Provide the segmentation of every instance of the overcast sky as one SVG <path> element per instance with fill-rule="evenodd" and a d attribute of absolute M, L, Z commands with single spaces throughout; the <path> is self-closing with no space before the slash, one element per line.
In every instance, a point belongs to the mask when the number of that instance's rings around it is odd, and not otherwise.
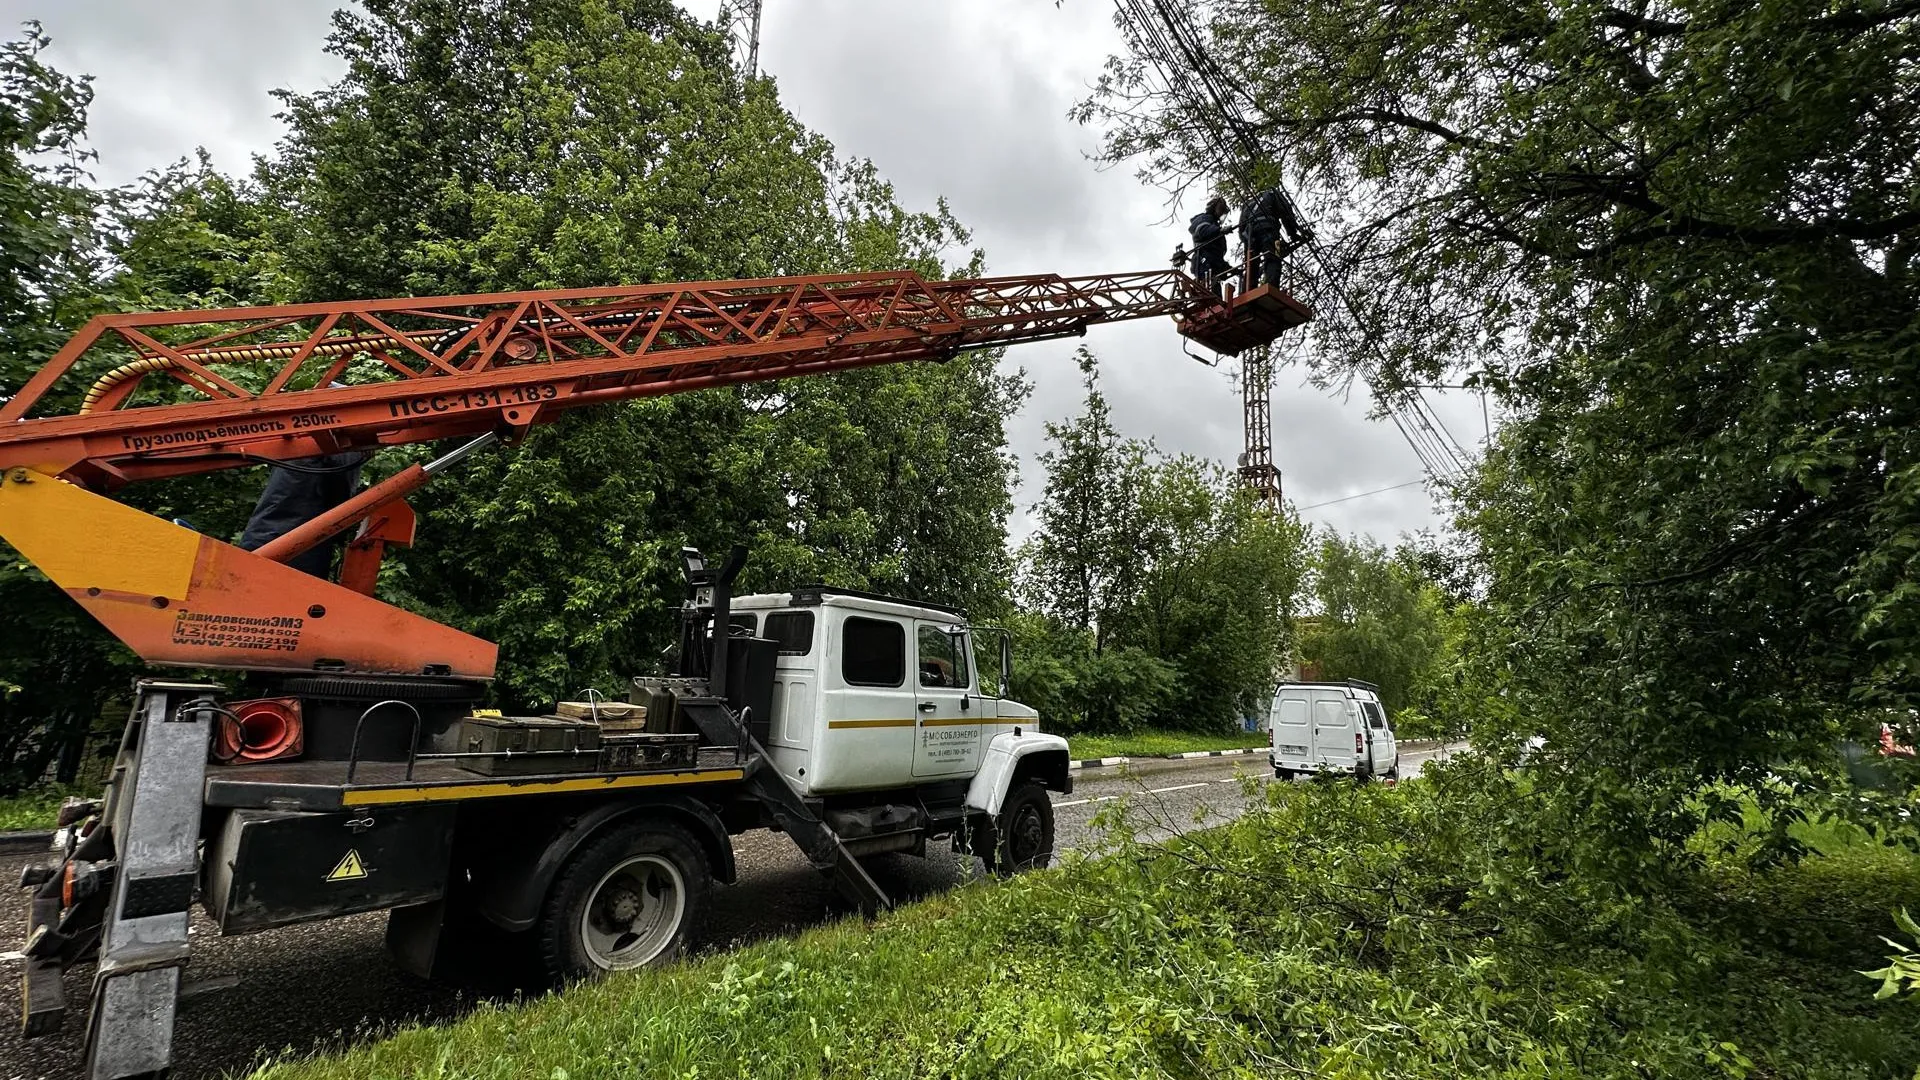
<path fill-rule="evenodd" d="M 891 0 L 766 0 L 761 59 L 788 107 L 847 156 L 872 158 L 911 208 L 927 208 L 943 194 L 987 255 L 989 273 L 1097 273 L 1162 267 L 1185 227 L 1169 223 L 1165 196 L 1122 169 L 1100 170 L 1086 158 L 1099 137 L 1066 117 L 1118 42 L 1107 0 L 972 0 L 938 3 Z M 119 184 L 204 146 L 224 171 L 243 171 L 281 135 L 271 89 L 313 90 L 339 76 L 341 64 L 320 50 L 336 0 L 0 0 L 8 26 L 38 18 L 55 42 L 47 58 L 64 71 L 96 78 L 90 125 L 100 183 Z M 1287 494 L 1309 521 L 1392 541 L 1399 533 L 1439 524 L 1424 485 L 1348 498 L 1420 479 L 1418 460 L 1389 422 L 1368 420 L 1364 389 L 1343 401 L 1307 386 L 1299 368 L 1278 371 L 1273 393 L 1274 455 Z M 1157 320 L 1093 329 L 1084 340 L 1100 355 L 1103 384 L 1122 432 L 1232 465 L 1241 447 L 1241 412 L 1230 361 L 1215 370 L 1188 358 L 1169 322 Z M 1081 395 L 1069 340 L 1021 346 L 1008 355 L 1035 381 L 1034 398 L 1009 429 L 1023 466 L 1015 535 L 1026 532 L 1045 420 L 1069 416 Z M 1447 428 L 1471 451 L 1484 434 L 1479 403 L 1463 394 L 1437 402 Z M 719 0 L 680 0 L 701 17 L 711 17 Z"/>

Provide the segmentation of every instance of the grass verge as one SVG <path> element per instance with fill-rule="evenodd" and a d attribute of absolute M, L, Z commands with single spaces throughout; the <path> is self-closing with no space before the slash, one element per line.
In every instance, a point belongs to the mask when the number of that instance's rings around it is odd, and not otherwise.
<path fill-rule="evenodd" d="M 58 809 L 65 798 L 83 793 L 79 787 L 64 785 L 51 785 L 30 789 L 12 797 L 0 799 L 0 832 L 39 830 L 50 830 L 55 828 Z"/>
<path fill-rule="evenodd" d="M 1155 847 L 1131 841 L 1124 821 L 1111 854 L 996 886 L 973 885 L 867 923 L 851 921 L 684 965 L 624 975 L 522 1006 L 488 1007 L 449 1027 L 410 1030 L 339 1056 L 279 1063 L 263 1071 L 270 1080 L 382 1080 L 388 1078 L 828 1077 L 845 1078 L 1360 1077 L 1642 1078 L 1849 1077 L 1906 1080 L 1920 1063 L 1920 1000 L 1877 1001 L 1861 970 L 1879 966 L 1891 908 L 1920 901 L 1920 869 L 1910 855 L 1870 845 L 1845 845 L 1796 865 L 1761 871 L 1703 869 L 1690 889 L 1666 901 L 1624 900 L 1535 874 L 1483 840 L 1498 800 L 1450 796 L 1442 782 L 1381 789 L 1331 783 L 1269 787 L 1266 805 L 1231 825 Z"/>
<path fill-rule="evenodd" d="M 1176 753 L 1262 747 L 1268 746 L 1268 737 L 1263 732 L 1246 732 L 1229 735 L 1215 735 L 1162 731 L 1151 731 L 1125 735 L 1086 735 L 1069 737 L 1070 753 L 1076 759 L 1092 759 L 1117 756 L 1136 757 L 1162 757 Z"/>

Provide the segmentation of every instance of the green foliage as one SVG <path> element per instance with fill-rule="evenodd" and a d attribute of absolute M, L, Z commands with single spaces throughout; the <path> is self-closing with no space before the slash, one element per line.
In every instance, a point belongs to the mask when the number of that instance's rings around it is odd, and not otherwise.
<path fill-rule="evenodd" d="M 867 922 L 854 920 L 684 964 L 623 975 L 523 1006 L 486 1007 L 454 1026 L 414 1029 L 336 1057 L 278 1063 L 260 1074 L 278 1080 L 425 1075 L 478 1077 L 749 1076 L 764 1077 L 1449 1077 L 1900 1078 L 1920 1063 L 1920 1000 L 1877 1001 L 1858 973 L 1889 903 L 1920 895 L 1920 877 L 1911 861 L 1868 846 L 1761 873 L 1729 869 L 1701 875 L 1667 904 L 1585 895 L 1561 880 L 1507 876 L 1487 824 L 1515 803 L 1445 777 L 1392 790 L 1334 782 L 1270 787 L 1241 821 L 1154 846 L 1132 836 L 1153 824 L 1140 807 L 1118 816 L 1107 855 L 993 886 L 973 885 Z"/>
<path fill-rule="evenodd" d="M 64 302 L 93 279 L 100 256 L 93 225 L 100 198 L 86 186 L 85 164 L 92 155 L 83 148 L 86 112 L 92 92 L 87 80 L 69 77 L 43 64 L 38 55 L 50 42 L 37 23 L 28 22 L 22 36 L 0 44 L 0 399 L 11 395 L 59 345 L 71 317 Z"/>
<path fill-rule="evenodd" d="M 97 789 L 68 785 L 54 784 L 33 787 L 11 797 L 0 799 L 0 832 L 52 830 L 56 825 L 58 810 L 66 798 L 76 796 L 97 797 L 99 793 Z"/>
<path fill-rule="evenodd" d="M 1446 607 L 1436 588 L 1377 544 L 1362 538 L 1323 534 L 1312 562 L 1311 589 L 1316 613 L 1301 633 L 1300 654 L 1304 661 L 1319 664 L 1325 679 L 1361 678 L 1379 685 L 1388 712 L 1397 714 L 1412 704 L 1417 686 L 1439 660 L 1444 647 Z"/>
<path fill-rule="evenodd" d="M 1328 680 L 1361 679 L 1376 684 L 1397 730 L 1405 738 L 1449 737 L 1463 730 L 1474 708 L 1462 668 L 1466 626 L 1475 608 L 1469 600 L 1452 598 L 1433 578 L 1432 549 L 1408 545 L 1393 553 L 1367 538 L 1322 534 L 1310 560 L 1308 591 L 1313 614 L 1301 620 L 1299 657 Z"/>
<path fill-rule="evenodd" d="M 1093 735 L 1077 736 L 1072 740 L 1071 751 L 1076 759 L 1094 759 L 1110 757 L 1152 758 L 1190 752 L 1266 747 L 1269 737 L 1264 731 L 1212 734 L 1187 731 L 1143 731 L 1121 735 Z"/>
<path fill-rule="evenodd" d="M 1881 984 L 1875 995 L 1875 999 L 1884 999 L 1903 993 L 1911 997 L 1920 996 L 1920 926 L 1905 909 L 1895 913 L 1895 921 L 1898 927 L 1910 937 L 1906 944 L 1890 939 L 1883 939 L 1897 951 L 1891 955 L 1887 967 L 1864 973 L 1870 978 L 1880 978 Z"/>
<path fill-rule="evenodd" d="M 845 162 L 782 107 L 772 81 L 742 81 L 723 35 L 666 0 L 378 0 L 338 14 L 327 48 L 347 65 L 341 81 L 314 94 L 283 94 L 288 136 L 246 179 L 221 176 L 204 158 L 158 170 L 131 187 L 91 198 L 69 166 L 36 166 L 19 155 L 35 148 L 74 151 L 85 90 L 38 66 L 36 37 L 4 57 L 16 118 L 13 187 L 0 175 L 0 219 L 17 191 L 22 225 L 0 258 L 25 283 L 14 292 L 47 310 L 7 313 L 9 327 L 41 327 L 32 351 L 0 352 L 0 391 L 18 383 L 82 317 L 102 311 L 909 268 L 937 277 L 968 234 L 944 207 L 908 212 L 869 162 Z M 681 588 L 676 548 L 750 545 L 749 590 L 825 581 L 998 612 L 1011 574 L 1003 537 L 1014 465 L 1002 426 L 1028 393 L 1023 375 L 999 372 L 997 353 L 932 365 L 881 369 L 590 409 L 534 433 L 521 447 L 482 455 L 419 494 L 420 545 L 388 561 L 382 597 L 499 641 L 501 704 L 531 706 L 598 684 L 605 691 L 658 664 Z M 0 563 L 0 594 L 33 631 L 9 637 L 0 676 L 22 688 L 0 703 L 0 761 L 12 749 L 26 773 L 45 768 L 46 731 L 72 729 L 124 684 L 133 662 L 39 577 Z M 239 533 L 261 482 L 254 469 L 134 487 L 120 497 L 223 538 Z M 75 650 L 56 681 L 26 677 L 52 640 Z M 386 450 L 368 468 L 369 483 L 441 448 Z M 26 230 L 57 222 L 72 201 L 71 227 L 57 235 Z M 39 257 L 58 241 L 63 259 Z"/>
<path fill-rule="evenodd" d="M 0 400 L 12 394 L 58 347 L 67 332 L 91 311 L 91 296 L 104 254 L 94 218 L 105 210 L 102 197 L 85 186 L 88 153 L 81 148 L 91 87 L 46 66 L 38 57 L 49 41 L 32 22 L 22 37 L 0 44 Z M 84 614 L 5 545 L 0 543 L 0 606 L 9 629 L 0 639 L 0 749 L 0 793 L 37 781 L 64 754 L 61 771 L 70 778 L 78 747 L 97 714 L 106 688 L 123 681 L 130 656 L 102 636 Z"/>
<path fill-rule="evenodd" d="M 1017 670 L 1033 668 L 1016 682 L 1037 692 L 1045 721 L 1068 730 L 1127 732 L 1151 726 L 1218 732 L 1236 729 L 1245 715 L 1262 711 L 1291 638 L 1288 617 L 1302 571 L 1300 526 L 1292 516 L 1267 513 L 1222 470 L 1191 457 L 1166 458 L 1148 443 L 1123 438 L 1112 426 L 1090 351 L 1080 350 L 1087 391 L 1083 414 L 1047 425 L 1050 447 L 1040 458 L 1048 478 L 1036 511 L 1038 529 L 1022 551 L 1021 596 L 1032 615 L 1016 633 Z"/>
<path fill-rule="evenodd" d="M 743 86 L 722 37 L 664 0 L 516 0 L 506 5 L 389 0 L 338 16 L 329 48 L 348 62 L 347 77 L 321 94 L 288 97 L 289 139 L 258 176 L 268 201 L 290 208 L 267 227 L 303 296 L 438 293 L 913 267 L 938 276 L 943 252 L 967 236 L 947 211 L 907 213 L 868 163 L 846 165 L 781 107 L 769 81 Z M 754 555 L 743 588 L 782 588 L 817 580 L 988 609 L 1005 591 L 1004 525 L 1012 466 L 1001 425 L 1027 393 L 1023 378 L 997 374 L 993 355 L 911 370 L 883 370 L 595 409 L 542 431 L 510 454 L 493 454 L 422 493 L 423 539 L 382 583 L 392 597 L 501 643 L 501 692 L 514 704 L 543 701 L 652 668 L 671 637 L 671 609 L 678 599 L 677 547 L 749 545 Z"/>
<path fill-rule="evenodd" d="M 1382 386 L 1464 381 L 1498 395 L 1509 418 L 1481 470 L 1460 491 L 1461 524 L 1486 575 L 1486 615 L 1473 626 L 1477 744 L 1507 752 L 1532 735 L 1546 738 L 1535 780 L 1568 808 L 1564 842 L 1591 849 L 1598 873 L 1659 872 L 1660 855 L 1701 825 L 1701 786 L 1726 779 L 1750 788 L 1792 820 L 1790 792 L 1760 782 L 1771 773 L 1830 786 L 1837 742 L 1862 739 L 1878 710 L 1919 704 L 1920 411 L 1909 388 L 1920 347 L 1920 112 L 1912 108 L 1911 68 L 1920 56 L 1920 10 L 1876 2 L 1607 5 L 1414 0 L 1383 9 L 1361 0 L 1221 0 L 1200 5 L 1208 54 L 1243 81 L 1253 135 L 1321 222 L 1321 248 L 1294 266 L 1301 290 L 1321 314 L 1317 376 L 1335 381 L 1360 372 Z M 1138 62 L 1121 60 L 1083 113 L 1108 127 L 1112 157 L 1137 157 L 1168 180 L 1221 169 L 1201 135 L 1225 121 L 1167 97 L 1136 97 Z"/>

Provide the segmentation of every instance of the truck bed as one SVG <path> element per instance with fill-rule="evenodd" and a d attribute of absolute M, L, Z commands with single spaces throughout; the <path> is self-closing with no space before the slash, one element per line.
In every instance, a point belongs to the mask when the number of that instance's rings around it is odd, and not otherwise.
<path fill-rule="evenodd" d="M 349 785 L 346 761 L 298 761 L 212 768 L 207 778 L 205 804 L 219 807 L 310 811 L 327 811 L 364 806 L 402 804 L 737 781 L 744 777 L 744 763 L 733 747 L 701 748 L 695 768 L 670 771 L 564 772 L 507 777 L 488 776 L 468 771 L 449 761 L 418 761 L 409 769 L 408 762 L 359 762 Z"/>

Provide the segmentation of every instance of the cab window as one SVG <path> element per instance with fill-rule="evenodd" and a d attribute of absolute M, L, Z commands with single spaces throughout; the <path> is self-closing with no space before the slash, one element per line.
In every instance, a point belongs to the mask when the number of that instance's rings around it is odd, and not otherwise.
<path fill-rule="evenodd" d="M 1377 730 L 1387 728 L 1382 707 L 1376 702 L 1363 702 L 1363 706 L 1368 720 L 1369 727 Z"/>
<path fill-rule="evenodd" d="M 814 614 L 809 611 L 775 612 L 767 616 L 765 636 L 778 642 L 778 654 L 784 656 L 806 656 L 810 652 L 814 627 Z"/>
<path fill-rule="evenodd" d="M 842 675 L 849 685 L 895 687 L 903 686 L 906 666 L 906 638 L 903 625 L 895 622 L 852 616 L 845 620 L 842 631 Z"/>
<path fill-rule="evenodd" d="M 924 687 L 949 688 L 966 688 L 970 682 L 966 659 L 957 639 L 937 626 L 921 625 L 918 631 L 920 685 Z"/>

